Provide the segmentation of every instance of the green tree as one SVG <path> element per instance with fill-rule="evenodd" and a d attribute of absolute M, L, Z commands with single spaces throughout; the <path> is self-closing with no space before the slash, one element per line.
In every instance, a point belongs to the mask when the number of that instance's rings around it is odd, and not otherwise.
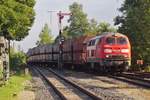
<path fill-rule="evenodd" d="M 92 19 L 90 22 L 89 27 L 90 25 L 89 30 L 90 31 L 86 34 L 93 35 L 97 35 L 104 32 L 116 32 L 116 28 L 112 27 L 109 23 L 105 22 L 101 22 L 98 24 L 96 20 Z"/>
<path fill-rule="evenodd" d="M 68 28 L 68 36 L 72 36 L 73 37 L 82 35 L 88 32 L 89 26 L 89 25 L 88 21 L 87 16 L 83 11 L 82 5 L 79 4 L 75 2 L 73 4 L 69 6 L 70 11 L 72 15 L 71 16 L 69 20 L 70 24 L 70 26 Z"/>
<path fill-rule="evenodd" d="M 89 29 L 88 33 L 85 34 L 92 35 L 96 35 L 99 31 L 99 29 L 97 21 L 95 19 L 91 19 L 89 23 Z"/>
<path fill-rule="evenodd" d="M 34 12 L 33 5 L 34 7 L 35 1 L 33 0 L 1 0 L 0 3 L 0 35 L 2 35 L 6 37 L 7 38 L 14 40 L 21 40 L 28 35 L 28 32 L 30 29 L 34 20 L 35 13 Z"/>
<path fill-rule="evenodd" d="M 63 29 L 63 33 L 62 34 L 65 38 L 69 38 L 68 34 L 69 26 L 65 26 Z"/>
<path fill-rule="evenodd" d="M 75 2 L 74 4 L 73 2 L 73 4 L 69 6 L 69 8 L 72 14 L 69 20 L 70 24 L 69 26 L 64 27 L 63 31 L 63 35 L 65 38 L 69 38 L 78 36 L 83 35 L 96 35 L 103 32 L 116 32 L 116 29 L 109 24 L 110 23 L 102 22 L 98 23 L 95 19 L 91 19 L 90 22 L 87 18 L 87 16 L 83 11 L 82 5 L 79 4 Z"/>
<path fill-rule="evenodd" d="M 105 22 L 101 22 L 100 24 L 99 22 L 98 29 L 99 27 L 99 32 L 102 32 L 100 33 L 105 32 L 116 32 L 116 28 L 112 27 L 109 23 Z"/>
<path fill-rule="evenodd" d="M 40 40 L 39 41 L 38 40 L 36 44 L 39 45 L 41 45 L 53 43 L 53 37 L 49 28 L 48 29 L 48 24 L 45 24 L 45 25 L 41 32 L 39 36 Z"/>
<path fill-rule="evenodd" d="M 150 18 L 150 0 L 125 0 L 124 3 L 120 9 L 119 10 L 124 14 L 121 16 L 117 16 L 115 22 L 116 20 L 116 24 L 121 24 L 120 28 L 119 26 L 119 31 L 127 35 L 129 38 L 131 42 L 132 46 L 132 50 L 133 54 L 132 54 L 134 62 L 138 59 L 144 59 L 145 62 L 150 62 L 150 55 L 149 57 L 150 51 Z"/>

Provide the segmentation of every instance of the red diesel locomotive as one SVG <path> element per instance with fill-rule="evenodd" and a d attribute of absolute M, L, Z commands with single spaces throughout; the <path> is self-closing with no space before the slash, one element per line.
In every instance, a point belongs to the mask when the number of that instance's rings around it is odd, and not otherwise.
<path fill-rule="evenodd" d="M 106 32 L 102 34 L 101 35 L 93 37 L 85 36 L 81 36 L 76 38 L 65 40 L 63 44 L 63 60 L 64 66 L 70 65 L 68 67 L 74 66 L 75 68 L 79 68 L 79 64 L 81 68 L 82 67 L 89 69 L 94 69 L 104 71 L 124 71 L 128 69 L 130 67 L 131 63 L 131 47 L 128 39 L 125 35 L 118 33 L 114 33 Z M 50 45 L 39 46 L 29 50 L 27 54 L 28 56 L 28 63 L 35 63 L 46 64 L 50 65 L 57 64 L 59 56 L 59 43 L 54 43 L 56 44 Z"/>
<path fill-rule="evenodd" d="M 97 68 L 101 70 L 114 71 L 121 71 L 128 70 L 128 69 L 131 64 L 131 47 L 128 39 L 125 35 L 118 33 L 103 33 L 102 35 L 98 36 L 95 37 L 89 40 L 87 47 L 87 62 L 90 63 L 91 63 L 91 67 L 99 67 Z"/>

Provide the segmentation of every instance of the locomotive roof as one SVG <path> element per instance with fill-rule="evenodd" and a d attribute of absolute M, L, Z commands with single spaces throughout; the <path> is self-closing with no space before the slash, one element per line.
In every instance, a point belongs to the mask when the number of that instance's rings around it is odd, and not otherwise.
<path fill-rule="evenodd" d="M 120 33 L 109 32 L 105 32 L 101 34 L 90 39 L 91 40 L 97 39 L 102 37 L 113 36 L 111 35 L 120 36 L 126 36 Z"/>

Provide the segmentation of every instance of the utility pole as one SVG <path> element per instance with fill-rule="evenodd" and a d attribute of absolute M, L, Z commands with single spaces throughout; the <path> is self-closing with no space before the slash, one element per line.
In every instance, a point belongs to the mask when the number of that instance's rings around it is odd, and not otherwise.
<path fill-rule="evenodd" d="M 63 44 L 64 40 L 62 36 L 62 20 L 64 17 L 65 16 L 69 16 L 72 14 L 70 13 L 62 13 L 60 10 L 58 14 L 57 12 L 57 14 L 59 18 L 59 53 L 58 66 L 59 69 L 62 70 L 63 60 Z"/>

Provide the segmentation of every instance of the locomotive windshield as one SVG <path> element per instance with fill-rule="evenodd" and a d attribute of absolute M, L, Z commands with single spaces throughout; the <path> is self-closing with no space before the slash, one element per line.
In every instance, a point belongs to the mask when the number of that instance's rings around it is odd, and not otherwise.
<path fill-rule="evenodd" d="M 121 44 L 122 45 L 127 44 L 127 42 L 126 38 L 122 37 L 118 37 L 120 38 L 117 38 L 117 44 Z"/>
<path fill-rule="evenodd" d="M 109 37 L 106 39 L 106 43 L 110 45 L 117 44 L 123 45 L 127 44 L 127 39 L 123 37 Z"/>
<path fill-rule="evenodd" d="M 115 44 L 115 38 L 113 37 L 109 37 L 106 39 L 106 43 L 111 45 L 114 44 Z"/>

